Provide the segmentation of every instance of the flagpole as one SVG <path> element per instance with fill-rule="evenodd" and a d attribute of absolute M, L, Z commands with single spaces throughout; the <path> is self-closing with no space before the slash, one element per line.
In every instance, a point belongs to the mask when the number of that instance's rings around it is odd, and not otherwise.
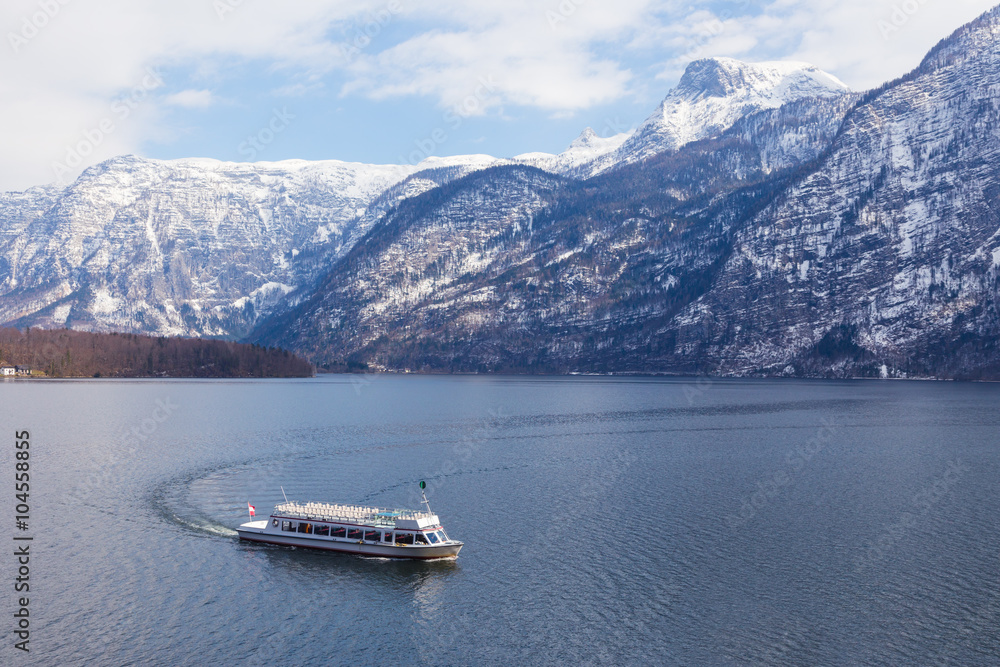
<path fill-rule="evenodd" d="M 429 514 L 433 514 L 429 505 L 429 502 L 426 497 L 424 490 L 426 487 L 425 481 L 420 481 L 419 486 L 421 490 L 421 494 L 423 499 L 422 501 L 426 506 Z"/>

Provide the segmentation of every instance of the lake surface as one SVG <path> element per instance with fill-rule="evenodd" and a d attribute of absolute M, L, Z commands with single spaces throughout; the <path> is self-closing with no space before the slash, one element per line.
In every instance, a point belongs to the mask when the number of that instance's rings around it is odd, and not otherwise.
<path fill-rule="evenodd" d="M 11 549 L 14 522 L 14 430 L 31 431 L 31 653 L 13 650 L 14 558 L 2 558 L 3 664 L 651 664 L 705 665 L 998 664 L 1000 650 L 1000 385 L 915 382 L 730 381 L 588 378 L 329 376 L 309 380 L 233 381 L 0 381 L 0 413 L 8 440 L 3 449 L 3 552 Z M 457 561 L 413 563 L 240 543 L 233 529 L 247 519 L 247 500 L 265 517 L 284 491 L 293 499 L 415 507 L 419 480 L 450 535 L 467 543 Z"/>

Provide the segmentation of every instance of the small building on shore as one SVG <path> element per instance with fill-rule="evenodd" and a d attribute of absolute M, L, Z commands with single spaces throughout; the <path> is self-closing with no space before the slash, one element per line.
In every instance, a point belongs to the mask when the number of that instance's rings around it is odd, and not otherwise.
<path fill-rule="evenodd" d="M 12 376 L 16 375 L 17 371 L 16 366 L 0 366 L 0 376 Z"/>
<path fill-rule="evenodd" d="M 15 372 L 17 376 L 31 376 L 31 368 L 27 366 L 22 366 L 18 365 L 13 368 L 15 368 Z"/>

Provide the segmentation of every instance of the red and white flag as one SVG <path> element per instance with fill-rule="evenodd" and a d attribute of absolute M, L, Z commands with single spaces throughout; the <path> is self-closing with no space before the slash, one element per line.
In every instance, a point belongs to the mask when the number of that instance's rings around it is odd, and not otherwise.
<path fill-rule="evenodd" d="M 255 506 L 251 505 L 248 500 L 248 508 L 249 514 L 251 518 L 255 516 Z"/>

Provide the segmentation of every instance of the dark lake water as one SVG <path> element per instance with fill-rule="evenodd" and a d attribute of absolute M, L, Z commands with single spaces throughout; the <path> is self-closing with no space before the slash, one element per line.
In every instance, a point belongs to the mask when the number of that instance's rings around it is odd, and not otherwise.
<path fill-rule="evenodd" d="M 3 552 L 12 552 L 14 525 L 14 430 L 31 431 L 31 653 L 13 650 L 14 558 L 2 560 L 3 664 L 88 665 L 163 664 L 562 664 L 803 665 L 998 664 L 1000 650 L 1000 385 L 944 383 L 666 380 L 653 379 L 332 376 L 295 381 L 0 381 L 0 411 L 7 439 L 3 449 Z M 266 517 L 284 489 L 290 499 L 412 506 L 420 479 L 450 535 L 467 543 L 457 561 L 418 564 L 240 543 L 233 529 L 246 520 L 248 499 Z"/>

